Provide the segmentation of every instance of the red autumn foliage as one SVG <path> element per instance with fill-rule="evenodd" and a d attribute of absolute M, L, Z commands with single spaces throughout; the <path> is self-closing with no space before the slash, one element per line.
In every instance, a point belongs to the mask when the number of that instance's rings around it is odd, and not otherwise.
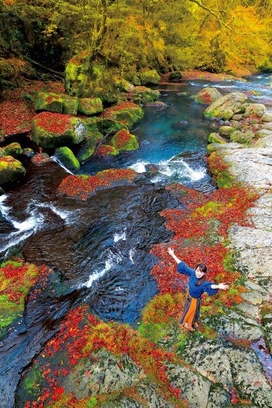
<path fill-rule="evenodd" d="M 68 130 L 72 129 L 71 119 L 71 115 L 57 113 L 47 112 L 42 112 L 37 115 L 34 118 L 37 127 L 40 127 L 51 133 L 59 134 L 63 134 Z"/>
<path fill-rule="evenodd" d="M 20 88 L 16 88 L 12 90 L 4 90 L 2 99 L 0 103 L 1 118 L 0 125 L 0 136 L 7 136 L 19 133 L 25 133 L 30 132 L 32 119 L 35 115 L 33 103 L 30 100 L 35 97 L 35 94 L 40 91 L 57 92 L 64 93 L 64 87 L 62 82 L 54 82 L 50 81 L 46 82 L 38 81 L 29 81 L 25 80 L 20 83 Z"/>
<path fill-rule="evenodd" d="M 128 130 L 124 129 L 123 129 L 119 131 L 118 132 L 115 136 L 115 141 L 114 143 L 117 149 L 120 149 L 125 145 L 130 142 L 131 136 L 130 132 Z"/>
<path fill-rule="evenodd" d="M 77 176 L 70 175 L 64 179 L 63 179 L 58 188 L 58 192 L 74 198 L 78 198 L 82 200 L 86 200 L 89 196 L 91 192 L 95 191 L 98 187 L 105 187 L 109 186 L 115 182 L 122 180 L 133 181 L 137 175 L 135 171 L 131 169 L 109 169 L 101 172 L 94 176 L 85 177 Z"/>
<path fill-rule="evenodd" d="M 70 311 L 65 320 L 61 325 L 60 332 L 51 340 L 47 344 L 40 360 L 35 362 L 36 366 L 39 366 L 47 385 L 43 390 L 42 394 L 39 398 L 39 405 L 34 405 L 38 402 L 28 402 L 25 406 L 30 408 L 37 407 L 42 408 L 54 401 L 60 401 L 62 395 L 64 390 L 60 384 L 63 384 L 63 377 L 67 376 L 73 369 L 73 366 L 83 359 L 88 359 L 94 351 L 103 348 L 116 355 L 127 354 L 136 364 L 140 364 L 143 368 L 146 374 L 157 380 L 160 384 L 164 384 L 164 388 L 162 392 L 170 397 L 174 396 L 180 398 L 180 390 L 173 387 L 169 382 L 166 371 L 166 362 L 180 362 L 174 353 L 168 352 L 161 349 L 155 348 L 153 343 L 141 337 L 138 333 L 128 326 L 120 325 L 116 323 L 109 325 L 100 321 L 97 317 L 88 314 L 87 306 L 83 306 Z M 53 369 L 55 359 L 58 352 L 62 359 L 68 359 L 65 370 L 57 366 Z M 77 406 L 78 400 L 73 396 L 70 406 Z M 120 363 L 120 370 L 124 369 Z"/>
<path fill-rule="evenodd" d="M 109 145 L 100 145 L 97 150 L 96 149 L 95 155 L 99 156 L 104 157 L 111 154 L 115 151 L 114 147 Z"/>

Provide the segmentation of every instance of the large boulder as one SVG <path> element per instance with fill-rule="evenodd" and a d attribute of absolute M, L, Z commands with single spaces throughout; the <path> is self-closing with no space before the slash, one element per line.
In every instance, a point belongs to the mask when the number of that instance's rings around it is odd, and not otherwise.
<path fill-rule="evenodd" d="M 139 148 L 139 144 L 137 139 L 135 135 L 131 134 L 128 130 L 124 129 L 122 129 L 115 134 L 112 139 L 111 142 L 114 148 L 120 151 L 131 151 L 136 150 Z"/>
<path fill-rule="evenodd" d="M 32 124 L 31 123 L 32 137 L 33 141 L 39 146 L 46 148 L 53 148 L 73 144 L 80 144 L 87 136 L 87 128 L 85 123 L 82 119 L 68 115 L 48 112 L 43 112 L 33 117 Z"/>
<path fill-rule="evenodd" d="M 199 91 L 196 96 L 194 96 L 195 101 L 201 104 L 204 104 L 209 105 L 220 98 L 222 95 L 216 88 L 210 87 L 206 87 Z"/>
<path fill-rule="evenodd" d="M 235 92 L 226 95 L 219 98 L 206 108 L 204 112 L 204 118 L 219 119 L 228 120 L 232 118 L 235 114 L 240 113 L 245 111 L 245 107 L 244 105 L 248 97 L 243 93 L 239 92 Z"/>
<path fill-rule="evenodd" d="M 99 98 L 79 98 L 79 101 L 78 112 L 84 115 L 89 116 L 99 113 L 103 112 L 103 107 L 102 100 Z"/>
<path fill-rule="evenodd" d="M 0 148 L 0 157 L 7 156 L 11 156 L 15 157 L 20 155 L 23 154 L 23 150 L 21 146 L 18 142 L 14 142 L 2 148 Z"/>
<path fill-rule="evenodd" d="M 78 110 L 78 103 L 79 105 L 78 99 L 67 95 L 45 92 L 39 92 L 37 95 L 34 106 L 36 112 L 40 112 L 45 111 L 70 114 L 72 115 L 76 115 Z"/>
<path fill-rule="evenodd" d="M 11 156 L 5 156 L 0 158 L 0 185 L 2 185 L 18 181 L 20 178 L 26 174 L 26 170 L 20 161 L 19 161 Z"/>
<path fill-rule="evenodd" d="M 99 62 L 95 63 L 90 59 L 90 55 L 85 50 L 74 57 L 67 63 L 65 71 L 65 91 L 70 95 L 78 97 L 98 97 L 107 102 L 116 103 L 120 94 L 120 90 L 116 87 L 116 76 L 113 70 L 106 68 L 104 64 Z"/>
<path fill-rule="evenodd" d="M 138 121 L 144 117 L 144 113 L 141 107 L 131 102 L 123 102 L 123 103 L 111 107 L 104 110 L 102 117 L 103 117 L 103 125 L 105 130 L 110 131 L 118 131 L 124 128 L 129 128 Z"/>
<path fill-rule="evenodd" d="M 154 85 L 158 84 L 160 80 L 160 76 L 156 70 L 145 70 L 141 72 L 140 73 L 139 77 L 140 75 L 141 84 L 144 85 Z"/>
<path fill-rule="evenodd" d="M 75 156 L 71 149 L 66 146 L 64 146 L 57 149 L 56 148 L 55 155 L 59 160 L 67 169 L 71 171 L 75 171 L 79 170 L 80 166 L 80 164 L 78 160 Z"/>

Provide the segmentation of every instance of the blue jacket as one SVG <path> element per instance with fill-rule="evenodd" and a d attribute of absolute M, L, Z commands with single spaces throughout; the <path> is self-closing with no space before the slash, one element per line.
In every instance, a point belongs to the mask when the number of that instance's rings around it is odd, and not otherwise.
<path fill-rule="evenodd" d="M 180 273 L 184 275 L 189 276 L 189 295 L 194 298 L 200 298 L 204 292 L 207 292 L 210 296 L 218 293 L 218 289 L 212 289 L 211 286 L 215 282 L 209 282 L 205 281 L 200 285 L 198 286 L 196 285 L 199 280 L 196 276 L 195 272 L 196 271 L 190 268 L 183 261 L 178 264 L 177 269 L 178 273 Z"/>

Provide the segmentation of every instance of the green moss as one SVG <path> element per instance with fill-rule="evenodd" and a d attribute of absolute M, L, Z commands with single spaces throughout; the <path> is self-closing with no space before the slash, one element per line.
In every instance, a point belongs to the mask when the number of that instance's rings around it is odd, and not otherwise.
<path fill-rule="evenodd" d="M 79 170 L 80 166 L 80 164 L 78 160 L 75 156 L 71 149 L 65 146 L 61 147 L 56 150 L 56 155 L 65 167 L 72 171 L 76 171 Z"/>
<path fill-rule="evenodd" d="M 27 376 L 23 379 L 18 391 L 19 399 L 22 394 L 24 400 L 25 398 L 30 400 L 39 398 L 40 395 L 42 390 L 41 385 L 43 377 L 41 372 L 37 366 L 33 365 L 31 370 L 28 372 Z"/>

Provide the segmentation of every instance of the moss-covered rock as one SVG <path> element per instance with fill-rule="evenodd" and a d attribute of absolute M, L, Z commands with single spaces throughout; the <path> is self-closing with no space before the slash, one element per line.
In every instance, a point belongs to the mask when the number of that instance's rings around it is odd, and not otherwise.
<path fill-rule="evenodd" d="M 36 112 L 45 111 L 55 112 L 62 113 L 63 109 L 63 101 L 60 95 L 55 93 L 39 92 L 35 101 L 34 108 Z"/>
<path fill-rule="evenodd" d="M 0 185 L 17 181 L 23 176 L 26 174 L 26 170 L 21 162 L 11 156 L 8 155 L 0 158 Z"/>
<path fill-rule="evenodd" d="M 40 112 L 45 111 L 70 114 L 72 115 L 76 115 L 78 111 L 78 103 L 79 105 L 78 99 L 67 95 L 58 94 L 49 92 L 39 92 L 37 95 L 34 106 L 36 112 Z"/>
<path fill-rule="evenodd" d="M 181 81 L 183 76 L 181 71 L 174 71 L 176 72 L 171 72 L 169 75 L 169 81 L 172 82 L 177 82 Z"/>
<path fill-rule="evenodd" d="M 214 132 L 210 133 L 210 134 L 208 138 L 208 142 L 211 143 L 218 143 L 222 144 L 226 143 L 226 140 L 221 136 L 220 135 L 220 134 Z"/>
<path fill-rule="evenodd" d="M 65 167 L 72 171 L 76 171 L 79 170 L 80 166 L 80 164 L 78 160 L 75 156 L 71 149 L 66 146 L 62 146 L 64 147 L 57 148 L 55 154 L 56 156 L 61 162 Z"/>
<path fill-rule="evenodd" d="M 19 155 L 23 154 L 23 150 L 21 146 L 18 142 L 14 142 L 10 144 L 1 149 L 0 150 L 0 157 L 7 156 L 9 155 L 15 157 Z"/>
<path fill-rule="evenodd" d="M 209 105 L 213 102 L 215 101 L 223 95 L 215 88 L 210 87 L 206 87 L 201 90 L 193 97 L 197 103 Z"/>
<path fill-rule="evenodd" d="M 138 121 L 143 118 L 144 114 L 143 109 L 136 104 L 129 102 L 125 102 L 118 105 L 113 106 L 104 110 L 103 115 L 104 123 L 104 127 L 108 121 L 110 126 L 114 126 L 116 130 L 124 129 L 122 128 L 126 127 L 130 127 Z"/>
<path fill-rule="evenodd" d="M 139 144 L 137 139 L 135 135 L 131 134 L 128 130 L 124 129 L 122 129 L 114 135 L 112 139 L 111 138 L 111 143 L 117 150 L 122 151 L 131 151 L 136 150 L 139 148 Z"/>
<path fill-rule="evenodd" d="M 78 161 L 83 162 L 88 159 L 94 154 L 97 144 L 102 141 L 103 137 L 103 136 L 100 132 L 96 131 L 90 131 L 89 133 L 88 131 L 88 136 L 82 145 L 77 155 Z"/>
<path fill-rule="evenodd" d="M 242 144 L 248 144 L 252 141 L 255 136 L 253 132 L 251 131 L 242 132 L 239 130 L 235 130 L 235 131 L 231 133 L 230 138 L 231 141 L 234 142 Z"/>
<path fill-rule="evenodd" d="M 72 58 L 66 66 L 65 73 L 65 90 L 70 95 L 80 97 L 100 97 L 101 99 L 111 103 L 116 103 L 120 93 L 115 84 L 116 80 L 114 70 L 105 67 L 105 65 L 101 62 L 94 63 L 90 58 L 89 52 L 85 50 Z"/>
<path fill-rule="evenodd" d="M 82 119 L 68 115 L 46 112 L 42 112 L 34 117 L 31 124 L 32 136 L 33 141 L 38 145 L 44 148 L 53 148 L 73 144 L 80 144 L 87 136 L 87 128 L 85 123 Z"/>
<path fill-rule="evenodd" d="M 26 264 L 21 260 L 17 260 L 15 261 L 11 260 L 0 264 L 0 286 L 1 290 L 0 301 L 0 339 L 5 333 L 7 328 L 24 310 L 25 299 L 31 287 L 39 276 L 39 269 L 35 265 L 26 263 Z"/>
<path fill-rule="evenodd" d="M 159 83 L 160 77 L 160 76 L 156 70 L 146 70 L 141 72 L 140 71 L 139 77 L 140 75 L 141 84 L 144 85 L 155 85 Z"/>
<path fill-rule="evenodd" d="M 144 104 L 154 102 L 158 100 L 160 96 L 160 91 L 158 90 L 153 90 L 147 87 L 143 86 L 135 86 L 133 99 L 136 103 L 140 104 Z"/>
<path fill-rule="evenodd" d="M 230 136 L 235 130 L 236 129 L 231 126 L 228 126 L 224 125 L 219 128 L 219 133 L 221 136 L 230 137 Z"/>
<path fill-rule="evenodd" d="M 219 98 L 206 108 L 204 112 L 204 118 L 216 118 L 220 119 L 227 120 L 231 119 L 235 114 L 239 113 L 243 113 L 245 110 L 245 101 L 247 100 L 247 96 L 240 92 L 234 92 L 223 96 Z"/>
<path fill-rule="evenodd" d="M 78 112 L 83 114 L 87 116 L 90 116 L 99 113 L 103 112 L 103 107 L 102 100 L 99 98 L 80 98 L 79 101 Z"/>

